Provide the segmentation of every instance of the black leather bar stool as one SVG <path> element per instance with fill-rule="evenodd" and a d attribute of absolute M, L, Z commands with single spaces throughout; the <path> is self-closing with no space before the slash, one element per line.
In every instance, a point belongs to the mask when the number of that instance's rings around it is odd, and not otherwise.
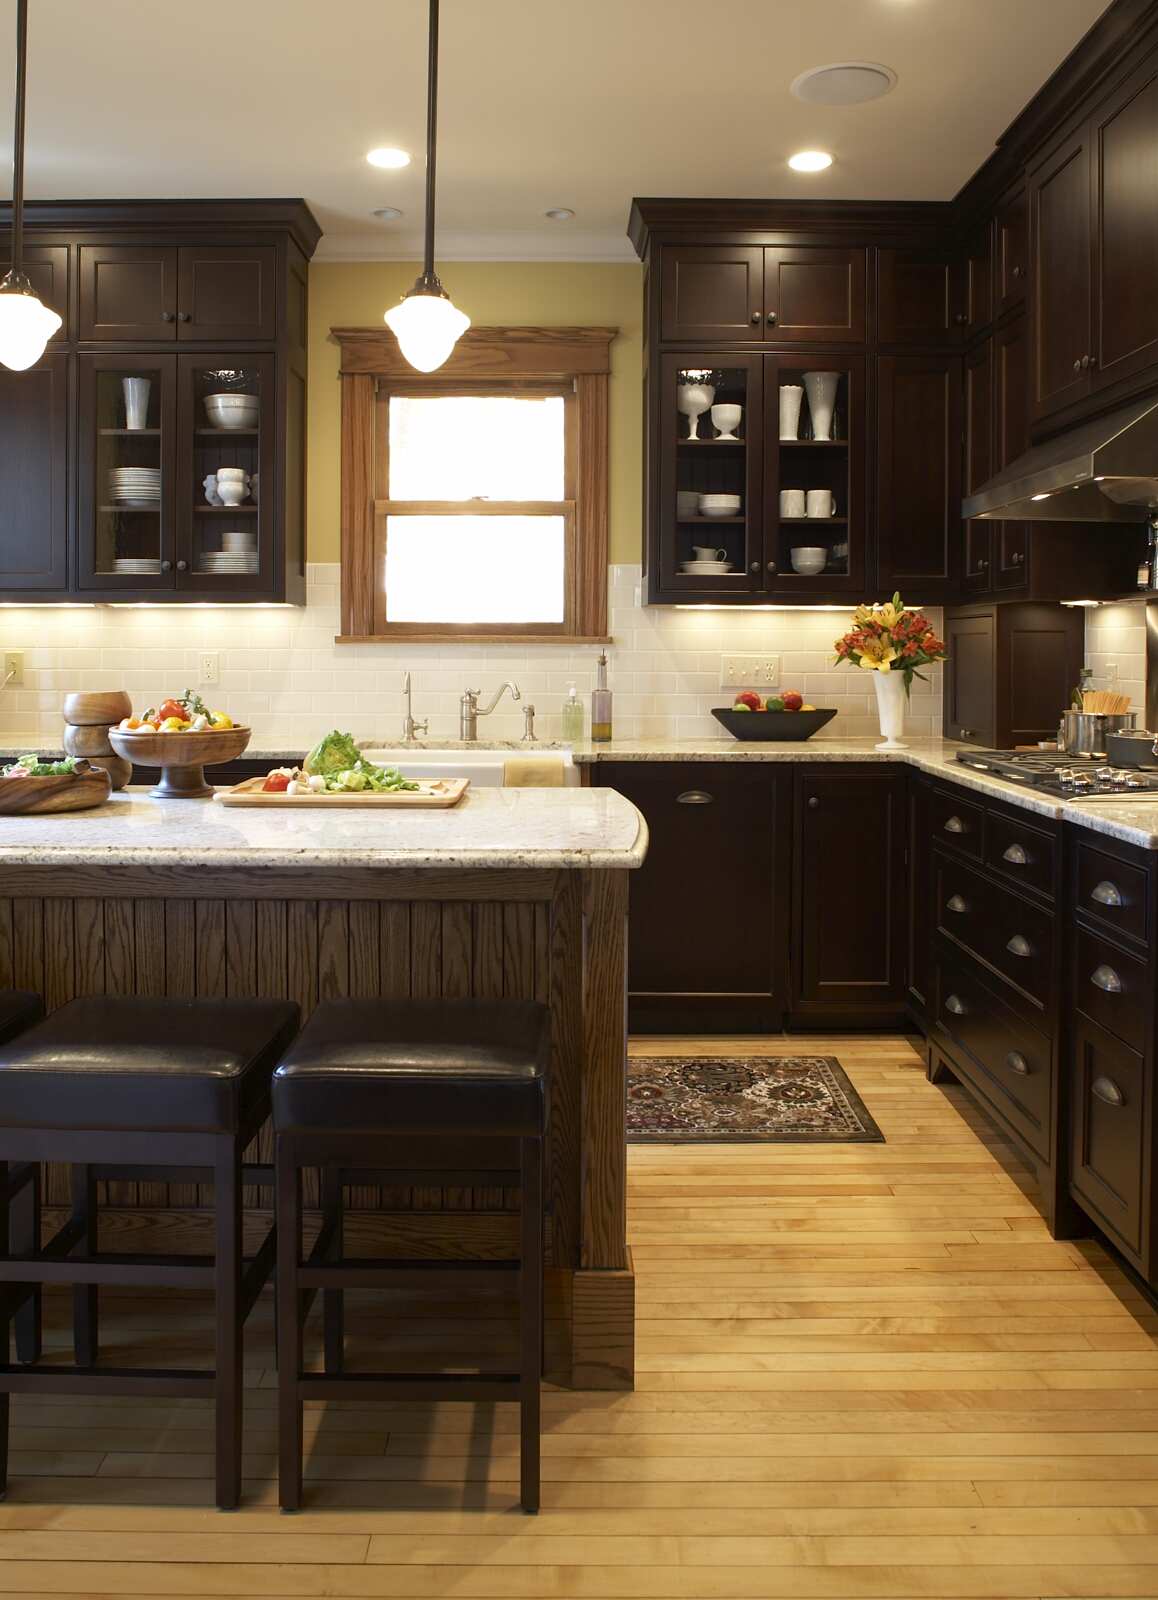
<path fill-rule="evenodd" d="M 9 1245 L 13 1253 L 25 1253 L 38 1247 L 40 1239 L 42 1194 L 41 1171 L 39 1162 L 18 1162 L 9 1167 L 7 1186 Z M 42 1351 L 41 1293 L 37 1286 L 24 1286 L 24 1293 L 14 1289 L 10 1308 L 13 1317 L 17 1355 L 21 1362 L 39 1361 Z M 44 1016 L 44 1007 L 39 995 L 17 990 L 0 990 L 0 1046 L 15 1037 Z"/>
<path fill-rule="evenodd" d="M 12 1160 L 66 1162 L 73 1166 L 73 1214 L 49 1243 L 0 1258 L 0 1282 L 23 1284 L 73 1283 L 75 1366 L 11 1366 L 6 1351 L 11 1302 L 3 1309 L 4 1363 L 0 1370 L 0 1489 L 6 1488 L 9 1397 L 14 1393 L 212 1395 L 216 1413 L 216 1498 L 223 1510 L 237 1506 L 242 1482 L 243 1324 L 275 1262 L 275 1233 L 272 1229 L 247 1269 L 242 1252 L 242 1182 L 260 1170 L 242 1168 L 243 1151 L 269 1115 L 271 1072 L 298 1027 L 299 1008 L 287 1002 L 251 1000 L 171 1000 L 108 997 L 72 1001 L 0 1048 L 0 1172 Z M 211 1370 L 98 1367 L 97 1292 L 100 1285 L 212 1288 L 215 1302 L 215 1367 Z M 202 1181 L 214 1185 L 215 1252 L 213 1257 L 101 1253 L 97 1241 L 96 1183 L 106 1165 L 113 1173 L 163 1181 Z"/>
<path fill-rule="evenodd" d="M 520 1401 L 520 1494 L 525 1511 L 538 1511 L 543 1310 L 543 1144 L 545 1139 L 549 1017 L 546 1007 L 532 1002 L 344 1000 L 321 1003 L 273 1075 L 277 1178 L 280 1503 L 286 1512 L 300 1509 L 302 1494 L 303 1401 L 332 1398 Z M 496 1272 L 519 1273 L 520 1370 L 497 1374 L 446 1372 L 343 1373 L 342 1292 L 349 1287 L 404 1287 L 408 1280 L 430 1286 L 444 1272 L 493 1278 Z M 520 1252 L 517 1261 L 424 1261 L 345 1258 L 342 1246 L 342 1182 L 372 1179 L 387 1182 L 521 1187 Z M 323 1168 L 323 1227 L 307 1261 L 302 1261 L 301 1168 Z M 316 1291 L 324 1294 L 326 1372 L 319 1376 L 303 1372 L 303 1324 Z"/>

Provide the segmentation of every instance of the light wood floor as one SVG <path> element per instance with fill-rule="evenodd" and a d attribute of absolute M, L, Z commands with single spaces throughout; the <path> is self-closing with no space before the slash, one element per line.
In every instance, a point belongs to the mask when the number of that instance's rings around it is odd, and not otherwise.
<path fill-rule="evenodd" d="M 653 1600 L 897 1600 L 901 1598 L 1158 1596 L 1158 1356 L 1153 1312 L 1096 1245 L 1052 1242 L 1026 1196 L 1029 1179 L 956 1091 L 931 1088 L 904 1038 L 810 1038 L 700 1046 L 657 1040 L 636 1049 L 836 1053 L 886 1134 L 886 1145 L 632 1148 L 630 1163 L 632 1237 L 638 1280 L 638 1387 L 633 1395 L 546 1395 L 543 1512 L 533 1519 L 513 1510 L 517 1469 L 513 1410 L 461 1407 L 333 1408 L 308 1414 L 310 1511 L 284 1519 L 275 1510 L 273 1381 L 268 1314 L 260 1307 L 250 1347 L 248 1503 L 233 1516 L 211 1511 L 211 1420 L 200 1403 L 16 1401 L 14 1488 L 0 1511 L 0 1594 L 69 1596 L 456 1597 L 523 1600 L 645 1596 Z M 118 1361 L 156 1350 L 157 1302 L 143 1298 L 111 1304 L 105 1336 Z M 190 1345 L 208 1326 L 204 1306 L 191 1299 L 183 1319 Z"/>

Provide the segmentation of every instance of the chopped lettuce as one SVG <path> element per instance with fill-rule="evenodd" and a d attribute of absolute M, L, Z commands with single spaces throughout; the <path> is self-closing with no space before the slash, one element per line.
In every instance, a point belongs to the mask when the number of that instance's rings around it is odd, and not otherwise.
<path fill-rule="evenodd" d="M 70 757 L 66 757 L 58 761 L 42 761 L 37 753 L 29 753 L 20 756 L 17 761 L 3 768 L 3 776 L 11 777 L 24 776 L 47 776 L 70 775 L 76 771 L 76 760 Z"/>
<path fill-rule="evenodd" d="M 361 759 L 357 745 L 352 735 L 334 730 L 326 736 L 311 750 L 304 763 L 304 771 L 309 775 L 333 776 L 356 767 Z"/>

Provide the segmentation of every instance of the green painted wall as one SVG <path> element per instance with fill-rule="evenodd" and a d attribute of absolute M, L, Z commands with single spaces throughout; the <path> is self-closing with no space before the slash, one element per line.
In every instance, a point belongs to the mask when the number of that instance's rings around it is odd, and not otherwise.
<path fill-rule="evenodd" d="M 439 265 L 452 299 L 479 325 L 592 325 L 616 327 L 621 331 L 612 346 L 610 393 L 610 559 L 621 564 L 641 559 L 642 489 L 642 270 L 641 266 L 567 263 L 450 263 Z M 316 563 L 339 560 L 340 508 L 340 452 L 339 351 L 328 335 L 333 326 L 381 326 L 382 315 L 413 282 L 419 268 L 412 263 L 321 263 L 310 268 L 310 325 L 308 558 Z"/>

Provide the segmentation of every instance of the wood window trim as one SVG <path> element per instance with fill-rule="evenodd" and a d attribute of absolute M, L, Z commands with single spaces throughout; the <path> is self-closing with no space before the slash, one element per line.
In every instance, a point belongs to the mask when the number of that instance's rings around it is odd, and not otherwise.
<path fill-rule="evenodd" d="M 384 328 L 335 328 L 330 331 L 341 350 L 341 643 L 401 641 L 604 642 L 608 640 L 608 392 L 610 345 L 618 330 L 605 327 L 485 327 L 467 329 L 447 364 L 428 379 L 414 372 L 402 358 L 394 335 Z M 503 394 L 559 384 L 568 387 L 569 465 L 573 463 L 573 481 L 566 486 L 574 509 L 569 521 L 568 591 L 564 624 L 538 626 L 384 624 L 376 615 L 377 587 L 375 580 L 386 496 L 384 452 L 380 450 L 379 392 L 480 392 L 490 383 Z"/>

